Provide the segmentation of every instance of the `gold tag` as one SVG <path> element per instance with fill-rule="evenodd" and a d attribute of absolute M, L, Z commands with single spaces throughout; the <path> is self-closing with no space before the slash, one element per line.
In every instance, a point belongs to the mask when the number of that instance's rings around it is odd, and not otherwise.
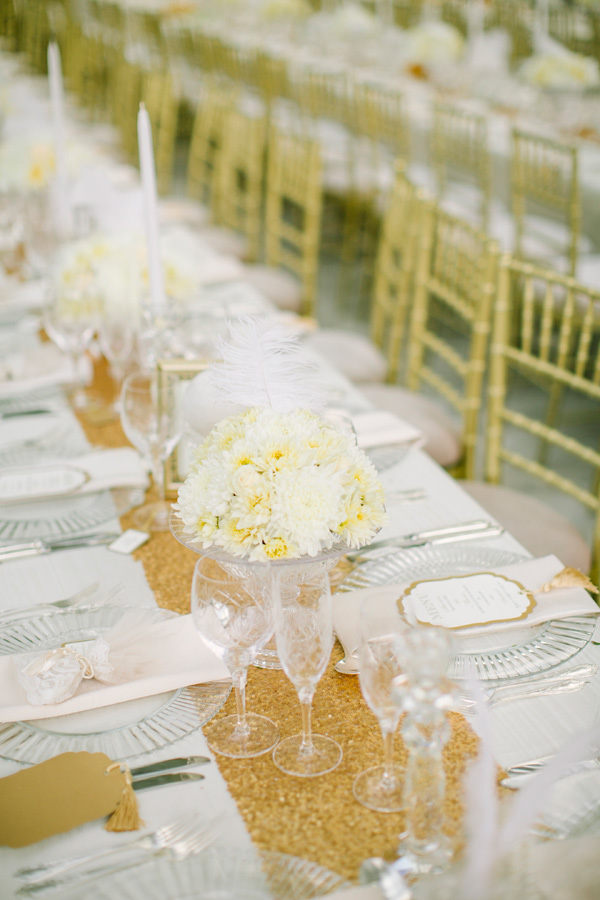
<path fill-rule="evenodd" d="M 109 815 L 115 811 L 126 787 L 126 775 L 104 754 L 80 752 L 62 754 L 37 765 L 0 779 L 0 846 L 21 847 L 70 830 L 87 822 Z"/>

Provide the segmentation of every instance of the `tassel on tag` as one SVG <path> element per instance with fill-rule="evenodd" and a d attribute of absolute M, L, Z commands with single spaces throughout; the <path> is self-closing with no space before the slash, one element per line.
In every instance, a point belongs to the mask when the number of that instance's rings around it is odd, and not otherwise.
<path fill-rule="evenodd" d="M 128 766 L 125 766 L 124 774 L 125 776 L 125 784 L 123 788 L 121 798 L 115 810 L 105 825 L 105 830 L 110 831 L 117 832 L 137 830 L 145 824 L 139 816 L 137 800 L 132 784 L 132 780 L 131 773 Z M 121 765 L 115 762 L 114 766 Z M 113 767 L 109 767 L 108 772 Z"/>
<path fill-rule="evenodd" d="M 536 593 L 545 593 L 557 588 L 576 587 L 582 587 L 592 593 L 599 593 L 599 589 L 590 581 L 589 577 L 573 567 L 566 567 L 555 575 L 550 581 L 545 583 L 533 592 Z"/>

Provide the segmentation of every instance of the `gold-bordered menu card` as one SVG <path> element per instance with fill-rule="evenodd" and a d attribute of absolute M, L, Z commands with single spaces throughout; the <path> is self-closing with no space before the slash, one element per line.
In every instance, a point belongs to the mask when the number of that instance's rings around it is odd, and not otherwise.
<path fill-rule="evenodd" d="M 536 606 L 536 598 L 521 583 L 506 576 L 486 572 L 415 581 L 404 592 L 398 600 L 398 606 L 400 613 L 416 620 L 419 624 L 454 629 L 514 622 L 525 619 Z"/>

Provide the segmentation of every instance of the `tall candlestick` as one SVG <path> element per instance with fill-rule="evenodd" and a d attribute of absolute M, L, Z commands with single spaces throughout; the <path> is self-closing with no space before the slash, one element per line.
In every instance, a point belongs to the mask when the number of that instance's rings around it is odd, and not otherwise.
<path fill-rule="evenodd" d="M 165 307 L 165 299 L 162 266 L 160 256 L 158 225 L 156 179 L 150 120 L 145 106 L 142 102 L 139 109 L 137 124 L 140 167 L 143 191 L 147 244 L 150 293 L 153 311 L 157 312 Z"/>
<path fill-rule="evenodd" d="M 53 128 L 53 139 L 55 163 L 54 203 L 55 223 L 61 233 L 67 233 L 69 226 L 69 215 L 67 195 L 67 168 L 64 123 L 64 93 L 61 64 L 60 51 L 56 43 L 50 41 L 47 52 L 49 85 Z"/>

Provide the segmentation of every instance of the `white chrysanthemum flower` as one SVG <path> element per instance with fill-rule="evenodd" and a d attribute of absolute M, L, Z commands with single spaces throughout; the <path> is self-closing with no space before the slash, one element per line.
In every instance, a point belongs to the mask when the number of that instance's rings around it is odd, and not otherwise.
<path fill-rule="evenodd" d="M 461 33 L 453 26 L 440 20 L 432 20 L 423 23 L 407 32 L 406 36 L 405 55 L 407 60 L 412 63 L 433 64 L 440 64 L 457 62 L 463 55 L 465 43 Z"/>

